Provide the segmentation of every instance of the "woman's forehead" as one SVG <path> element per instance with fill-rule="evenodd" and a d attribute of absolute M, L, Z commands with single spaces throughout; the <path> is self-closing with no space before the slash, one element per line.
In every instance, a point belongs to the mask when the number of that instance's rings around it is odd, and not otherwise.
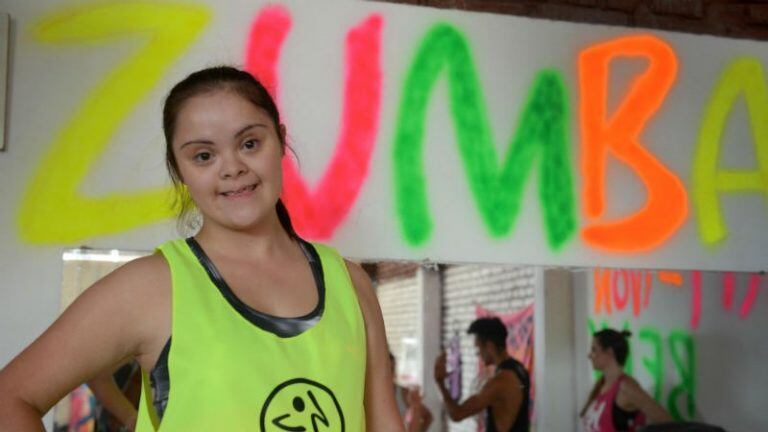
<path fill-rule="evenodd" d="M 245 97 L 231 90 L 223 90 L 223 89 L 204 93 L 192 97 L 185 102 L 181 107 L 177 116 L 177 122 L 185 120 L 230 119 L 242 117 L 254 117 L 266 120 L 271 120 L 270 116 L 264 108 L 255 104 Z M 229 114 L 226 116 L 216 114 L 222 114 L 224 113 Z"/>
<path fill-rule="evenodd" d="M 191 98 L 184 104 L 178 114 L 176 121 L 176 127 L 175 140 L 192 139 L 202 138 L 196 135 L 234 135 L 248 125 L 262 125 L 261 129 L 275 130 L 272 119 L 264 109 L 257 106 L 245 98 L 230 91 L 220 91 L 215 93 L 199 95 Z"/>

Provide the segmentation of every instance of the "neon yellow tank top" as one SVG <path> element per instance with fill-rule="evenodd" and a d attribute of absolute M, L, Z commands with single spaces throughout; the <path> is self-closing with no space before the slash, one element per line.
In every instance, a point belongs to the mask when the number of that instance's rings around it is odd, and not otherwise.
<path fill-rule="evenodd" d="M 321 264 L 325 291 L 322 315 L 312 327 L 295 336 L 281 337 L 253 323 L 237 310 L 217 287 L 185 240 L 179 239 L 165 243 L 159 247 L 169 264 L 172 277 L 172 341 L 168 355 L 168 367 L 170 388 L 167 406 L 159 423 L 153 406 L 147 371 L 143 371 L 143 386 L 136 428 L 136 432 L 153 431 L 169 432 L 182 431 L 365 431 L 364 397 L 366 354 L 365 326 L 357 298 L 344 261 L 334 249 L 313 243 Z"/>

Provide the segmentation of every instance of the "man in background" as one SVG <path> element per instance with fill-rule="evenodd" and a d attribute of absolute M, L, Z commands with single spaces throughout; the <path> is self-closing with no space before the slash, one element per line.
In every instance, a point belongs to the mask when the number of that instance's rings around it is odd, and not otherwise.
<path fill-rule="evenodd" d="M 495 365 L 496 369 L 495 373 L 483 386 L 480 391 L 460 403 L 452 399 L 445 383 L 447 375 L 445 352 L 436 359 L 434 370 L 434 376 L 438 387 L 442 395 L 445 407 L 451 421 L 460 421 L 485 410 L 485 432 L 529 432 L 529 394 L 530 382 L 528 373 L 520 362 L 510 356 L 506 348 L 507 329 L 499 318 L 492 318 L 480 318 L 471 323 L 467 333 L 474 335 L 474 343 L 478 355 L 485 365 Z"/>

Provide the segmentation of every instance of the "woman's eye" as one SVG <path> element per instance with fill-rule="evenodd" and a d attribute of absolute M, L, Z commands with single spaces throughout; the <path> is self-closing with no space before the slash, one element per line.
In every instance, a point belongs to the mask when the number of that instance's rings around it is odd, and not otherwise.
<path fill-rule="evenodd" d="M 248 140 L 243 143 L 243 148 L 250 150 L 255 148 L 258 146 L 259 142 L 256 140 Z"/>
<path fill-rule="evenodd" d="M 208 152 L 199 152 L 201 153 L 197 153 L 194 157 L 194 160 L 198 162 L 205 162 L 209 161 L 212 157 L 212 154 Z"/>

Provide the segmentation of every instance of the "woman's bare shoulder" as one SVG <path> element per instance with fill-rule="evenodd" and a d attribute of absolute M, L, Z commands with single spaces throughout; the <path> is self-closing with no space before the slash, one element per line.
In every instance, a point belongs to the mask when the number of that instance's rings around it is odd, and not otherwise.
<path fill-rule="evenodd" d="M 133 347 L 130 351 L 143 365 L 152 363 L 170 334 L 172 293 L 170 268 L 162 254 L 155 253 L 128 262 L 89 288 L 83 296 L 92 295 L 91 308 L 112 311 L 113 320 L 132 328 L 124 330 Z"/>
<path fill-rule="evenodd" d="M 169 291 L 171 278 L 169 266 L 161 253 L 157 252 L 153 254 L 135 259 L 123 265 L 99 281 L 94 287 L 98 285 L 106 285 L 110 289 L 127 290 L 133 294 L 142 293 L 148 293 L 161 294 L 162 291 Z"/>
<path fill-rule="evenodd" d="M 167 322 L 166 315 L 170 316 L 171 292 L 171 279 L 170 270 L 164 257 L 159 253 L 146 256 L 136 259 L 125 264 L 95 283 L 82 294 L 78 302 L 86 304 L 91 308 L 97 309 L 104 308 L 108 310 L 119 310 L 119 314 L 125 319 L 154 326 Z"/>
<path fill-rule="evenodd" d="M 629 391 L 633 391 L 642 390 L 642 388 L 635 378 L 626 374 L 619 385 L 620 390 Z"/>
<path fill-rule="evenodd" d="M 370 278 L 363 268 L 358 264 L 347 259 L 344 259 L 350 278 L 359 297 L 364 301 L 370 301 L 372 296 L 375 298 L 375 294 L 373 288 Z"/>
<path fill-rule="evenodd" d="M 639 404 L 642 400 L 648 397 L 648 395 L 639 383 L 633 377 L 626 375 L 621 381 L 619 385 L 619 396 L 626 399 L 630 402 L 635 405 Z"/>

